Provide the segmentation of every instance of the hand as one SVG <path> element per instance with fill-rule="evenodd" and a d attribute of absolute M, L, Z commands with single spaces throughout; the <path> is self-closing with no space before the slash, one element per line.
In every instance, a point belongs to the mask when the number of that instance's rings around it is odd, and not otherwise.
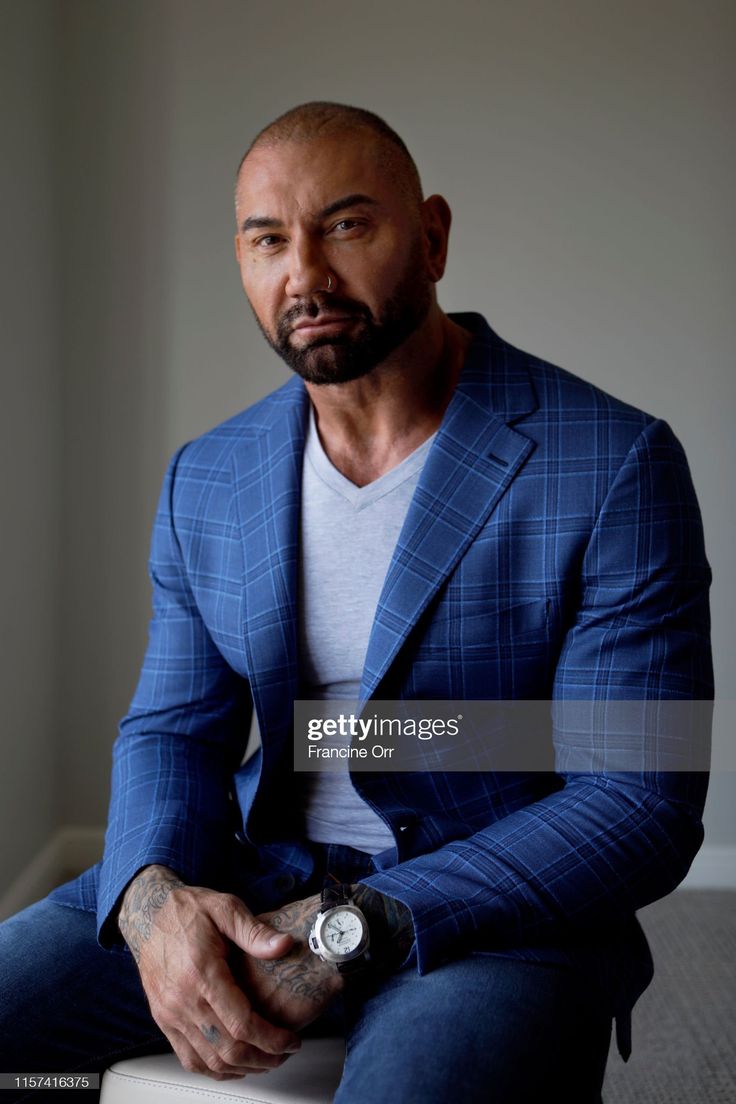
<path fill-rule="evenodd" d="M 299 1030 L 316 1019 L 344 984 L 342 976 L 334 965 L 322 961 L 308 946 L 308 936 L 321 905 L 320 897 L 316 895 L 306 899 L 292 902 L 273 912 L 259 914 L 257 920 L 272 929 L 288 934 L 293 942 L 290 950 L 280 957 L 269 960 L 254 957 L 234 949 L 231 957 L 234 976 L 249 995 L 254 1006 L 272 1023 Z"/>
<path fill-rule="evenodd" d="M 293 940 L 289 934 L 271 929 L 262 919 L 254 917 L 238 897 L 184 884 L 167 867 L 151 865 L 138 874 L 126 889 L 118 920 L 119 927 L 136 960 L 152 1015 L 185 1069 L 223 1080 L 277 1067 L 302 1045 L 295 1032 L 273 1025 L 256 1012 L 246 993 L 237 985 L 227 962 L 233 943 L 248 961 L 269 960 L 289 953 Z"/>

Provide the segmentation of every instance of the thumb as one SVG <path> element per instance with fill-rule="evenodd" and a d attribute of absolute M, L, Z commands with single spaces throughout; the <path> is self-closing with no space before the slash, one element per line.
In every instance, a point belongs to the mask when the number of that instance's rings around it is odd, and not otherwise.
<path fill-rule="evenodd" d="M 249 955 L 261 959 L 279 958 L 289 951 L 293 943 L 293 938 L 288 932 L 281 932 L 262 920 L 255 917 L 242 902 L 238 901 L 229 918 L 230 923 L 222 925 L 221 929 L 228 938 Z"/>

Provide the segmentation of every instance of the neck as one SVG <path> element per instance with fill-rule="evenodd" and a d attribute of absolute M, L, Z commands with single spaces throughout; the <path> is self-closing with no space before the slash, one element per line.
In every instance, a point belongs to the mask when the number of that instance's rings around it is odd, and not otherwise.
<path fill-rule="evenodd" d="M 385 361 L 364 377 L 344 384 L 307 385 L 323 446 L 333 464 L 355 483 L 362 486 L 397 464 L 437 429 L 457 383 L 471 338 L 471 334 L 452 322 L 436 305 L 423 324 Z"/>

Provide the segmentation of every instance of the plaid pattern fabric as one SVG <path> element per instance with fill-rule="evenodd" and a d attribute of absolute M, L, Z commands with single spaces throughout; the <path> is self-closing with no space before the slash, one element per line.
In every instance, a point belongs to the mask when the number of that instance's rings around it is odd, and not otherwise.
<path fill-rule="evenodd" d="M 499 338 L 478 314 L 452 316 L 475 334 L 465 368 L 428 457 L 385 580 L 368 646 L 362 698 L 524 699 L 712 698 L 708 594 L 710 579 L 699 511 L 684 452 L 669 426 L 555 366 L 517 350 Z M 196 884 L 240 885 L 246 900 L 262 902 L 309 873 L 311 858 L 304 844 L 291 762 L 292 705 L 299 692 L 296 616 L 299 499 L 308 401 L 302 382 L 295 377 L 273 394 L 177 451 L 166 473 L 154 529 L 150 561 L 154 611 L 141 677 L 115 746 L 112 798 L 104 861 L 74 888 L 74 902 L 98 909 L 103 944 L 115 941 L 106 921 L 127 881 L 146 863 L 165 863 Z M 546 956 L 595 932 L 631 930 L 634 911 L 677 886 L 701 844 L 706 775 L 663 774 L 356 774 L 355 786 L 393 829 L 398 846 L 376 857 L 377 872 L 363 880 L 408 905 L 415 919 L 417 968 L 430 971 L 462 945 Z M 252 704 L 257 711 L 263 747 L 241 767 Z"/>

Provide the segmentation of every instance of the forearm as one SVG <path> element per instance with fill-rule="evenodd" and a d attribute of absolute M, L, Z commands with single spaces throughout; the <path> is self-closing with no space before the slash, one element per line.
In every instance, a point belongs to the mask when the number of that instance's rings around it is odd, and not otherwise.
<path fill-rule="evenodd" d="M 167 867 L 159 865 L 151 865 L 146 867 L 132 879 L 123 895 L 117 918 L 118 928 L 136 960 L 140 962 L 141 946 L 151 938 L 154 916 L 165 903 L 173 889 L 186 885 L 174 871 Z"/>

